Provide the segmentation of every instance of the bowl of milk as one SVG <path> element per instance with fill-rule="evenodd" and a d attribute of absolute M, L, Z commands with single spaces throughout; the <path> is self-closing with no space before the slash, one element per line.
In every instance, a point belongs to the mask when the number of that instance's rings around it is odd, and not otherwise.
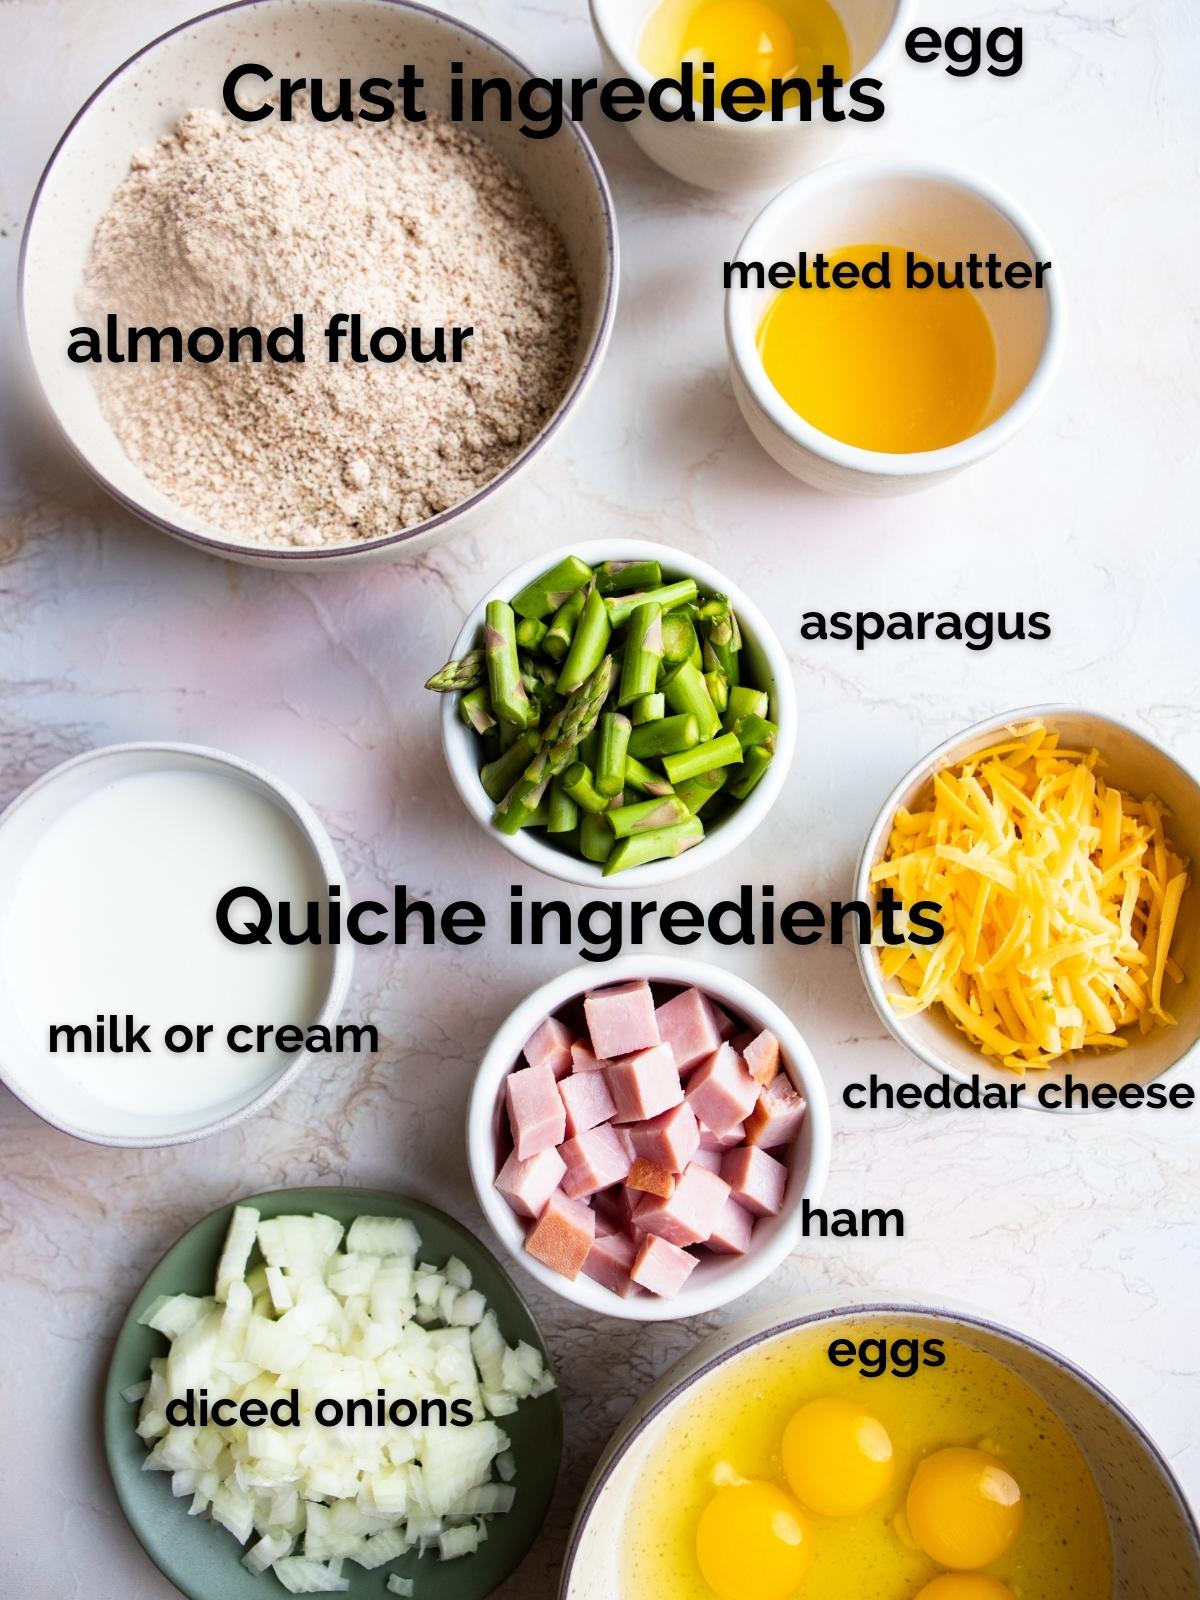
<path fill-rule="evenodd" d="M 228 1127 L 277 1096 L 335 1029 L 351 979 L 352 948 L 327 942 L 284 943 L 275 932 L 243 943 L 229 936 L 252 927 L 257 903 L 324 906 L 343 877 L 332 842 L 316 813 L 289 786 L 245 761 L 212 749 L 181 744 L 143 743 L 107 747 L 70 760 L 33 783 L 0 819 L 0 1079 L 39 1116 L 70 1135 L 105 1145 L 148 1146 L 185 1142 Z"/>

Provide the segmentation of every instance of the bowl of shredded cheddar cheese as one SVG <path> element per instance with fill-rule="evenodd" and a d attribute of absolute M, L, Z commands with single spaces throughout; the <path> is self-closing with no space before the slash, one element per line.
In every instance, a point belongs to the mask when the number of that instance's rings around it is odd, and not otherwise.
<path fill-rule="evenodd" d="M 877 902 L 888 887 L 905 906 L 934 901 L 944 934 L 936 944 L 886 943 L 882 925 L 858 957 L 870 997 L 892 1035 L 934 1070 L 962 1081 L 1029 1081 L 1017 1103 L 1084 1109 L 1098 1086 L 1116 1085 L 1123 1106 L 1162 1103 L 1147 1087 L 1179 1064 L 1200 1038 L 1200 891 L 1193 882 L 1200 857 L 1200 782 L 1164 749 L 1134 727 L 1090 711 L 1045 705 L 987 719 L 942 744 L 909 772 L 887 799 L 864 846 L 857 873 L 856 896 Z M 1075 1093 L 1039 1095 L 1047 1083 L 1076 1087 Z"/>

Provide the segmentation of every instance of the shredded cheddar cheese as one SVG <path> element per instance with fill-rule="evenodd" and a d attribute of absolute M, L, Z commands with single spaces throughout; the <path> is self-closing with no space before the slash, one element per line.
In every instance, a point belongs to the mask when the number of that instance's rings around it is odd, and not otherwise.
<path fill-rule="evenodd" d="M 1084 1049 L 1124 1049 L 1135 1026 L 1142 1033 L 1175 1023 L 1164 1002 L 1164 985 L 1184 977 L 1170 953 L 1190 865 L 1174 851 L 1164 829 L 1162 806 L 1152 797 L 1137 800 L 1097 776 L 1098 754 L 1059 748 L 1057 736 L 1037 722 L 935 776 L 922 810 L 896 812 L 884 859 L 873 869 L 872 882 L 890 884 L 906 906 L 922 899 L 940 904 L 945 936 L 936 946 L 880 946 L 883 976 L 898 979 L 905 993 L 891 997 L 898 1013 L 909 1016 L 939 1003 L 985 1054 L 1021 1073 Z"/>

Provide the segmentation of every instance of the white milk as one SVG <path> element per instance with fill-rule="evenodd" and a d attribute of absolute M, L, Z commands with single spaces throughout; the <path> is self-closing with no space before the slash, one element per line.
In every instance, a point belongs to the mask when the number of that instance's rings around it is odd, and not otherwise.
<path fill-rule="evenodd" d="M 178 1114 L 237 1100 L 268 1081 L 290 1058 L 275 1050 L 239 1055 L 226 1046 L 224 1035 L 232 1023 L 308 1024 L 318 1012 L 329 971 L 329 951 L 314 946 L 235 946 L 218 933 L 213 913 L 222 894 L 239 884 L 254 885 L 272 900 L 323 898 L 318 866 L 302 832 L 280 807 L 254 788 L 215 772 L 181 768 L 125 775 L 77 800 L 37 838 L 17 874 L 0 939 L 0 963 L 7 998 L 49 1072 L 60 1072 L 105 1104 L 149 1116 Z M 130 1014 L 149 1027 L 150 1054 L 49 1054 L 50 1023 L 95 1023 L 97 1013 Z M 174 1055 L 162 1045 L 165 1028 L 174 1023 L 215 1025 L 205 1051 Z"/>

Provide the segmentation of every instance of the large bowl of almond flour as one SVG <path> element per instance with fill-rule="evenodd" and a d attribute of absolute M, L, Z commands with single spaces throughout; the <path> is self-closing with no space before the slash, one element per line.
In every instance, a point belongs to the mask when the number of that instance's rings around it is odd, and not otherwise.
<path fill-rule="evenodd" d="M 500 496 L 536 465 L 581 400 L 604 356 L 616 303 L 617 243 L 608 186 L 582 130 L 567 120 L 553 137 L 531 139 L 497 116 L 494 96 L 483 121 L 451 121 L 450 72 L 520 84 L 532 74 L 498 44 L 459 22 L 406 0 L 250 0 L 194 19 L 148 45 L 103 83 L 70 125 L 43 175 L 26 228 L 21 267 L 21 317 L 35 375 L 69 446 L 114 496 L 164 532 L 232 559 L 283 566 L 405 557 L 490 518 Z M 357 90 L 365 79 L 398 79 L 409 62 L 422 79 L 423 121 L 362 119 L 357 92 L 340 97 L 341 79 Z M 240 103 L 271 114 L 241 122 L 222 105 L 222 87 L 232 67 L 260 62 L 272 76 L 241 81 Z M 304 359 L 267 360 L 255 331 L 292 330 L 302 316 Z M 103 361 L 71 361 L 84 329 L 97 329 Z M 309 79 L 279 116 L 282 77 Z M 346 104 L 351 116 L 318 121 L 320 108 Z M 340 316 L 336 361 L 329 358 L 328 328 Z M 275 337 L 276 353 L 293 354 L 291 331 Z"/>

